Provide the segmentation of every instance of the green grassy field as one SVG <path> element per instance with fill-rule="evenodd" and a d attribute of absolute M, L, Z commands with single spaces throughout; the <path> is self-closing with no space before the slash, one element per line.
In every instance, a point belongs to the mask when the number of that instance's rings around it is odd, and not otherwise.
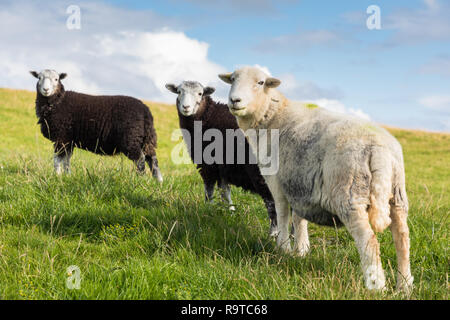
<path fill-rule="evenodd" d="M 177 142 L 171 141 L 171 133 L 178 125 L 175 106 L 148 103 L 155 118 L 159 146 L 158 157 L 165 180 L 161 186 L 148 175 L 136 176 L 133 164 L 123 156 L 103 157 L 76 150 L 72 159 L 72 174 L 60 177 L 53 174 L 52 144 L 41 136 L 34 110 L 34 92 L 0 89 L 0 299 L 406 299 L 448 299 L 449 246 L 450 178 L 450 135 L 390 129 L 403 145 L 406 165 L 407 189 L 410 203 L 409 222 L 411 233 L 411 262 L 416 285 L 409 298 L 394 291 L 396 267 L 395 251 L 389 229 L 378 236 L 381 246 L 382 260 L 387 276 L 387 291 L 383 293 L 370 292 L 364 288 L 357 251 L 351 238 L 345 230 L 310 225 L 311 253 L 305 258 L 296 258 L 279 252 L 268 235 L 269 225 L 262 199 L 233 187 L 232 196 L 237 208 L 236 213 L 231 214 L 222 203 L 204 204 L 202 180 L 192 165 L 175 165 L 170 160 L 170 153 Z M 67 268 L 72 265 L 79 266 L 81 273 L 81 289 L 75 290 L 66 287 Z"/>

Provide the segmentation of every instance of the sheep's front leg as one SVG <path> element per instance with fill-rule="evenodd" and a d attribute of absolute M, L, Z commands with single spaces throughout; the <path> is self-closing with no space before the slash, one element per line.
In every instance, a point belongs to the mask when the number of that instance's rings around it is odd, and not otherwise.
<path fill-rule="evenodd" d="M 59 175 L 63 173 L 70 174 L 70 160 L 72 155 L 73 149 L 71 148 L 65 147 L 68 145 L 63 145 L 55 144 L 54 149 L 54 166 L 55 172 Z"/>
<path fill-rule="evenodd" d="M 287 200 L 283 194 L 277 192 L 273 192 L 274 202 L 275 200 L 275 206 L 277 214 L 277 219 L 278 231 L 277 244 L 283 251 L 287 252 L 291 252 L 291 247 L 289 233 L 289 223 L 290 213 L 289 204 Z"/>
<path fill-rule="evenodd" d="M 294 251 L 298 256 L 303 257 L 309 252 L 310 246 L 308 231 L 307 227 L 308 221 L 302 218 L 295 212 L 293 212 L 293 216 L 294 234 L 295 239 L 294 246 Z"/>
<path fill-rule="evenodd" d="M 220 185 L 222 199 L 227 202 L 229 206 L 230 211 L 235 211 L 235 208 L 232 201 L 231 196 L 231 189 L 229 185 L 225 182 L 221 182 Z"/>
<path fill-rule="evenodd" d="M 272 196 L 270 196 L 270 199 L 263 199 L 268 212 L 269 217 L 270 221 L 270 225 L 269 236 L 272 237 L 277 237 L 278 234 L 277 217 L 275 206 Z"/>
<path fill-rule="evenodd" d="M 205 201 L 211 203 L 213 202 L 214 193 L 214 189 L 215 183 L 208 182 L 204 182 L 204 183 Z"/>
<path fill-rule="evenodd" d="M 158 182 L 162 183 L 163 181 L 163 177 L 160 170 L 158 165 L 158 161 L 156 155 L 151 158 L 152 167 L 151 165 L 151 169 L 152 175 Z"/>
<path fill-rule="evenodd" d="M 345 219 L 341 219 L 354 239 L 360 256 L 362 269 L 366 287 L 371 290 L 381 290 L 385 288 L 385 275 L 381 264 L 380 253 L 380 246 L 375 234 L 370 226 L 368 214 L 364 207 L 360 206 L 350 211 Z"/>
<path fill-rule="evenodd" d="M 67 154 L 59 155 L 55 154 L 54 157 L 54 164 L 55 172 L 59 175 L 63 173 L 70 174 L 70 161 L 71 155 Z"/>
<path fill-rule="evenodd" d="M 279 233 L 277 239 L 277 245 L 281 248 L 286 252 L 291 252 L 291 247 L 289 233 L 289 217 L 290 213 L 288 201 L 284 199 L 276 199 L 275 204 L 277 215 L 277 221 Z"/>

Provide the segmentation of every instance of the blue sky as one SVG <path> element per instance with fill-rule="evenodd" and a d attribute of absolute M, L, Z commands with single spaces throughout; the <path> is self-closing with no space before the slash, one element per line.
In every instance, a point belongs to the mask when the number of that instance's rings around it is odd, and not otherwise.
<path fill-rule="evenodd" d="M 48 1 L 38 7 L 30 1 L 1 1 L 0 21 L 14 21 L 26 25 L 14 31 L 1 25 L 0 40 L 4 43 L 12 42 L 10 56 L 0 54 L 5 61 L 13 61 L 16 69 L 58 67 L 68 68 L 71 88 L 94 93 L 113 93 L 131 94 L 151 100 L 168 101 L 174 97 L 164 91 L 163 82 L 175 82 L 186 78 L 197 79 L 216 86 L 218 98 L 225 99 L 227 86 L 216 79 L 217 72 L 230 71 L 242 65 L 258 65 L 269 70 L 272 75 L 283 80 L 279 89 L 292 99 L 318 102 L 329 108 L 362 115 L 376 122 L 399 127 L 450 132 L 450 2 L 442 0 L 420 0 L 372 1 L 356 0 L 336 1 L 288 0 L 250 0 L 208 1 L 204 0 L 134 1 Z M 17 55 L 39 45 L 30 34 L 48 33 L 56 41 L 52 52 L 40 55 L 34 61 L 29 58 L 17 59 Z M 82 28 L 76 31 L 59 30 L 67 16 L 64 11 L 68 4 L 80 5 Z M 0 65 L 0 87 L 22 87 L 33 90 L 32 79 L 10 81 L 9 76 L 18 77 L 12 67 Z M 366 8 L 371 5 L 379 5 L 381 12 L 381 30 L 369 30 L 366 26 Z M 50 25 L 44 25 L 44 18 L 34 19 L 30 17 L 33 7 L 47 19 L 53 19 Z M 112 77 L 98 75 L 110 72 Z M 22 44 L 12 39 L 23 39 Z M 48 50 L 48 43 L 41 49 Z"/>

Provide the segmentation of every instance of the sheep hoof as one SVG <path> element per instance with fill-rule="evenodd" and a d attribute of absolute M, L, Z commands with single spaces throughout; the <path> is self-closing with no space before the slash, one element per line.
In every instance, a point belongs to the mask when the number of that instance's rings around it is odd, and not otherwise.
<path fill-rule="evenodd" d="M 235 212 L 236 210 L 234 205 L 231 205 L 229 208 L 230 211 Z"/>
<path fill-rule="evenodd" d="M 383 271 L 380 267 L 374 266 L 369 266 L 366 270 L 364 275 L 365 279 L 365 282 L 367 289 L 372 290 L 383 291 L 386 289 L 385 284 L 385 276 Z"/>
<path fill-rule="evenodd" d="M 281 248 L 283 251 L 284 252 L 288 254 L 291 254 L 292 252 L 292 248 L 290 244 L 285 245 L 281 246 Z"/>
<path fill-rule="evenodd" d="M 408 295 L 412 293 L 413 287 L 414 276 L 410 276 L 406 278 L 401 275 L 398 275 L 397 284 L 397 291 L 403 292 L 404 293 Z"/>
<path fill-rule="evenodd" d="M 279 231 L 277 227 L 277 226 L 272 224 L 270 227 L 269 233 L 269 237 L 276 238 L 277 238 Z"/>
<path fill-rule="evenodd" d="M 158 170 L 153 172 L 153 177 L 160 183 L 164 182 L 163 181 L 163 177 L 160 171 Z"/>
<path fill-rule="evenodd" d="M 310 247 L 309 242 L 304 244 L 298 245 L 295 251 L 295 252 L 297 256 L 302 258 L 306 256 L 307 256 L 310 251 Z"/>
<path fill-rule="evenodd" d="M 280 237 L 278 235 L 277 242 L 278 246 L 283 252 L 287 253 L 291 253 L 292 251 L 292 250 L 289 238 L 288 238 L 284 241 L 280 241 Z"/>

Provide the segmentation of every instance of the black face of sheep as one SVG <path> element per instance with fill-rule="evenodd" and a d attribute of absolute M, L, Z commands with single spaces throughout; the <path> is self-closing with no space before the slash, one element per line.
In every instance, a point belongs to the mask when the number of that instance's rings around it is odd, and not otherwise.
<path fill-rule="evenodd" d="M 39 73 L 35 71 L 29 72 L 38 79 L 37 85 L 36 112 L 43 135 L 54 143 L 54 165 L 57 173 L 70 172 L 70 158 L 75 147 L 104 155 L 111 155 L 122 153 L 135 162 L 136 167 L 141 174 L 145 171 L 145 162 L 149 165 L 153 176 L 162 183 L 162 176 L 158 166 L 156 154 L 157 138 L 153 123 L 153 118 L 147 106 L 137 99 L 125 96 L 93 96 L 65 90 L 61 81 L 68 75 L 64 73 L 60 74 L 53 70 L 45 70 Z"/>

